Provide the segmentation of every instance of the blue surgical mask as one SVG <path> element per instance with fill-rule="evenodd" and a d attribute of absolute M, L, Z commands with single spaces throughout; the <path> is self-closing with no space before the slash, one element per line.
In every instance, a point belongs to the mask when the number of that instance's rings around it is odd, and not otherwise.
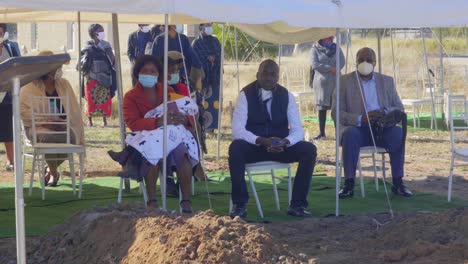
<path fill-rule="evenodd" d="M 183 33 L 184 27 L 183 25 L 176 25 L 176 29 L 177 33 Z"/>
<path fill-rule="evenodd" d="M 139 78 L 138 79 L 140 83 L 143 87 L 149 88 L 153 88 L 158 81 L 158 76 L 142 74 L 139 74 Z"/>
<path fill-rule="evenodd" d="M 172 77 L 170 78 L 172 79 L 168 80 L 168 84 L 173 85 L 179 83 L 180 79 L 180 77 L 179 73 L 174 73 L 170 75 Z"/>

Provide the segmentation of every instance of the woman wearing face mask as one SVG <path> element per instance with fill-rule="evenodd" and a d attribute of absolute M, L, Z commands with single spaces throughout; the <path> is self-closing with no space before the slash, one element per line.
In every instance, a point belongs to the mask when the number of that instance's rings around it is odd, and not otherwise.
<path fill-rule="evenodd" d="M 116 76 L 114 67 L 115 59 L 112 49 L 109 42 L 105 41 L 105 33 L 103 27 L 99 24 L 91 24 L 88 30 L 89 35 L 91 38 L 87 45 L 81 52 L 81 56 L 77 66 L 83 72 L 83 76 L 87 78 L 86 86 L 82 87 L 83 95 L 87 101 L 87 109 L 86 113 L 88 117 L 88 126 L 93 126 L 92 116 L 96 115 L 103 115 L 103 127 L 107 126 L 107 117 L 110 117 L 112 113 L 112 99 L 115 94 L 116 88 Z"/>
<path fill-rule="evenodd" d="M 84 132 L 84 127 L 81 115 L 80 107 L 74 93 L 73 89 L 68 81 L 62 77 L 62 67 L 54 70 L 21 88 L 20 96 L 20 112 L 22 121 L 24 125 L 26 134 L 28 138 L 32 139 L 32 135 L 31 96 L 40 96 L 69 98 L 69 103 L 68 107 L 69 111 L 68 116 L 70 120 L 70 144 L 85 145 Z M 60 176 L 57 169 L 62 162 L 68 158 L 67 155 L 59 154 L 45 154 L 47 165 L 45 179 L 45 183 L 49 186 L 56 186 Z M 36 130 L 42 132 L 37 135 L 37 141 L 44 143 L 66 143 L 66 134 L 43 134 L 43 132 L 63 131 L 64 126 L 57 124 L 48 124 L 46 125 L 36 125 Z M 52 121 L 49 117 L 43 116 L 35 116 L 35 122 L 48 121 Z M 67 109 L 66 100 L 55 101 L 57 107 L 63 106 L 63 109 Z M 44 56 L 53 55 L 52 51 L 43 51 L 38 54 Z M 46 105 L 45 109 L 49 108 Z"/>
<path fill-rule="evenodd" d="M 311 54 L 311 70 L 313 70 L 312 79 L 313 77 L 312 86 L 313 90 L 314 88 L 315 103 L 318 113 L 320 134 L 313 139 L 318 140 L 326 137 L 325 128 L 327 111 L 331 109 L 332 97 L 335 87 L 335 81 L 336 77 L 335 74 L 337 70 L 336 61 L 336 45 L 333 41 L 333 36 L 331 36 L 320 40 L 312 47 Z M 339 71 L 345 66 L 345 58 L 341 48 L 339 51 L 340 60 Z"/>
<path fill-rule="evenodd" d="M 133 72 L 134 78 L 138 80 L 134 88 L 125 94 L 123 105 L 123 110 L 124 120 L 126 124 L 133 132 L 146 130 L 148 131 L 156 129 L 163 126 L 163 118 L 144 118 L 145 114 L 163 103 L 164 86 L 162 82 L 158 82 L 158 79 L 163 76 L 159 61 L 156 57 L 145 55 L 136 60 Z M 167 163 L 168 173 L 175 171 L 179 180 L 182 193 L 182 200 L 180 204 L 183 213 L 191 213 L 190 192 L 192 172 L 192 165 L 189 159 L 187 147 L 183 144 L 181 144 L 168 154 Z M 144 177 L 148 196 L 148 206 L 157 208 L 158 204 L 156 198 L 156 184 L 159 172 L 159 167 L 162 161 L 156 166 L 148 166 L 147 162 L 139 166 L 138 170 L 140 175 L 137 177 Z M 167 121 L 168 125 L 183 125 L 190 130 L 193 125 L 189 117 L 182 114 L 176 110 L 169 110 L 167 114 Z M 134 152 L 127 147 L 120 153 L 109 153 L 113 159 L 118 161 L 122 164 L 127 164 Z M 176 93 L 171 86 L 168 86 L 168 95 Z"/>

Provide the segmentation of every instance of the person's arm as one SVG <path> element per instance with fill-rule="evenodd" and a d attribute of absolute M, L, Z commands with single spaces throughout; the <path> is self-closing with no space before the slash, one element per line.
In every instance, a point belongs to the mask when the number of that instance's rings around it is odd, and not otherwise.
<path fill-rule="evenodd" d="M 302 124 L 298 106 L 292 93 L 289 93 L 289 101 L 287 113 L 288 120 L 290 129 L 289 134 L 286 138 L 289 142 L 289 146 L 291 146 L 299 142 L 300 141 L 304 140 L 304 132 Z"/>
<path fill-rule="evenodd" d="M 128 44 L 127 54 L 130 61 L 133 64 L 135 60 L 135 47 L 133 41 L 134 37 L 133 39 L 134 34 L 133 33 L 129 35 Z"/>
<path fill-rule="evenodd" d="M 152 130 L 156 129 L 157 118 L 145 118 L 141 116 L 138 112 L 137 107 L 138 103 L 130 95 L 129 97 L 127 93 L 124 98 L 123 105 L 123 112 L 124 120 L 126 124 L 130 129 L 132 131 Z"/>
<path fill-rule="evenodd" d="M 343 69 L 346 63 L 346 61 L 343 51 L 340 49 L 339 48 L 340 54 L 340 70 Z"/>
<path fill-rule="evenodd" d="M 331 72 L 332 66 L 322 63 L 319 59 L 319 55 L 317 50 L 314 48 L 313 47 L 311 57 L 312 62 L 311 65 L 314 70 L 319 72 L 322 73 L 326 73 Z"/>
<path fill-rule="evenodd" d="M 248 104 L 246 96 L 244 92 L 241 92 L 238 97 L 235 109 L 233 114 L 232 125 L 232 136 L 233 140 L 240 139 L 245 141 L 251 144 L 256 144 L 257 136 L 251 132 L 246 129 L 246 127 L 248 116 Z"/>

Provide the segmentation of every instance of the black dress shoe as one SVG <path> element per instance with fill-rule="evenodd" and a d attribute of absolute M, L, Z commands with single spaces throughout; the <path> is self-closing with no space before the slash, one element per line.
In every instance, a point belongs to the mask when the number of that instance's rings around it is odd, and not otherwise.
<path fill-rule="evenodd" d="M 353 189 L 350 189 L 346 187 L 342 188 L 339 192 L 339 197 L 340 199 L 351 198 L 353 197 L 354 193 Z"/>
<path fill-rule="evenodd" d="M 131 153 L 130 149 L 127 147 L 122 150 L 123 151 L 117 152 L 113 152 L 115 151 L 110 150 L 107 152 L 110 157 L 115 161 L 119 163 L 120 165 L 125 166 L 129 157 Z"/>
<path fill-rule="evenodd" d="M 313 138 L 313 140 L 317 140 L 324 139 L 327 137 L 323 134 L 319 134 L 319 135 Z"/>
<path fill-rule="evenodd" d="M 398 195 L 406 197 L 411 197 L 413 195 L 411 191 L 410 191 L 408 187 L 402 184 L 398 186 L 393 185 L 392 188 L 392 192 L 396 195 Z"/>
<path fill-rule="evenodd" d="M 243 219 L 245 219 L 247 216 L 247 210 L 245 205 L 240 205 L 242 206 L 236 205 L 236 207 L 231 211 L 230 216 L 232 218 L 236 218 L 234 217 L 238 216 Z"/>
<path fill-rule="evenodd" d="M 288 215 L 296 217 L 308 218 L 312 217 L 312 214 L 309 212 L 304 209 L 306 208 L 300 207 L 289 207 L 288 211 L 287 212 Z"/>

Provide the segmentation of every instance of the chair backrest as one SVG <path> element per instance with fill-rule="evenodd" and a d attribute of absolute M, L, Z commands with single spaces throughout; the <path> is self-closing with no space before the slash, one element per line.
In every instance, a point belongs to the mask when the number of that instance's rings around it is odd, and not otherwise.
<path fill-rule="evenodd" d="M 308 80 L 307 82 L 308 76 L 308 71 L 304 70 L 306 69 L 306 67 L 302 65 L 300 66 L 290 66 L 286 67 L 283 73 L 282 77 L 282 81 L 288 90 L 302 92 L 307 90 L 308 84 Z"/>
<path fill-rule="evenodd" d="M 449 93 L 448 100 L 449 123 L 451 135 L 451 145 L 452 149 L 456 149 L 456 144 L 458 140 L 468 140 L 468 136 L 466 134 L 456 133 L 463 130 L 468 130 L 468 102 L 465 96 L 453 96 Z"/>
<path fill-rule="evenodd" d="M 31 108 L 31 118 L 32 124 L 31 126 L 32 142 L 34 144 L 38 143 L 38 135 L 45 134 L 66 135 L 66 143 L 70 145 L 70 132 L 69 105 L 69 96 L 61 97 L 37 96 L 30 96 Z M 55 125 L 61 126 L 65 125 L 65 130 L 37 129 L 46 126 L 53 126 Z"/>

